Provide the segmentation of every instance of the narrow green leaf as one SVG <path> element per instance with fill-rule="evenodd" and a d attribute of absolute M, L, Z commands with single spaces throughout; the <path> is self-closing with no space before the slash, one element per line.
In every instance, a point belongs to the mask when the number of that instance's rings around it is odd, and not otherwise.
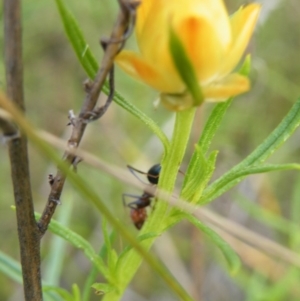
<path fill-rule="evenodd" d="M 55 0 L 65 29 L 65 31 L 71 43 L 76 54 L 78 59 L 90 78 L 93 79 L 95 76 L 98 69 L 98 64 L 89 47 L 85 40 L 82 32 L 76 20 L 72 14 L 64 4 L 64 1 L 59 0 Z"/>
<path fill-rule="evenodd" d="M 96 266 L 98 270 L 104 277 L 108 278 L 109 274 L 105 265 L 101 258 L 96 254 L 92 246 L 83 237 L 64 226 L 59 223 L 53 219 L 52 219 L 49 225 L 48 229 L 53 233 L 59 236 L 70 243 L 75 247 L 79 249 L 82 249 L 89 260 Z M 41 217 L 41 214 L 35 212 L 35 216 L 37 220 Z"/>
<path fill-rule="evenodd" d="M 248 157 L 234 168 L 239 169 L 242 167 L 260 163 L 264 161 L 271 156 L 273 152 L 281 146 L 293 133 L 300 123 L 300 98 L 299 98 L 288 113 L 274 131 L 268 136 L 266 140 L 253 151 Z"/>
<path fill-rule="evenodd" d="M 263 171 L 264 170 L 259 171 L 259 167 L 256 167 L 258 164 L 263 162 L 291 136 L 300 123 L 300 99 L 298 99 L 289 112 L 286 116 L 272 133 L 268 136 L 266 140 L 253 151 L 249 156 L 218 179 L 205 189 L 204 193 L 198 203 L 203 204 L 208 203 L 223 193 L 231 188 L 236 184 L 243 179 L 243 177 L 252 173 L 267 172 L 269 170 Z M 250 167 L 256 165 L 250 173 L 250 170 L 247 171 L 246 167 Z M 237 176 L 240 171 L 241 171 L 240 177 Z M 285 169 L 290 169 L 288 168 L 282 168 Z M 257 171 L 255 172 L 255 168 Z"/>
<path fill-rule="evenodd" d="M 251 56 L 249 53 L 244 60 L 244 61 L 241 67 L 238 72 L 240 74 L 245 76 L 249 76 L 251 69 Z"/>
<path fill-rule="evenodd" d="M 202 193 L 211 177 L 215 168 L 215 163 L 218 151 L 212 152 L 208 159 L 205 159 L 200 147 L 197 144 L 194 152 L 193 159 L 190 164 L 189 164 L 182 191 L 181 192 L 180 197 L 192 203 L 196 203 L 199 198 L 201 197 Z"/>
<path fill-rule="evenodd" d="M 230 99 L 225 102 L 220 103 L 216 105 L 209 118 L 204 128 L 201 136 L 195 149 L 187 169 L 181 194 L 181 198 L 188 200 L 192 199 L 192 195 L 187 191 L 193 192 L 197 189 L 196 185 L 203 184 L 198 194 L 193 202 L 197 202 L 197 197 L 200 198 L 202 191 L 206 186 L 211 177 L 215 167 L 216 154 L 207 161 L 204 157 L 206 154 L 209 148 L 213 138 L 222 120 L 222 119 L 231 103 L 233 99 Z M 195 180 L 195 173 L 198 173 L 201 177 L 201 173 L 205 174 L 204 178 Z"/>
<path fill-rule="evenodd" d="M 73 284 L 72 287 L 73 297 L 73 301 L 81 301 L 81 297 L 80 290 L 77 284 Z"/>
<path fill-rule="evenodd" d="M 209 156 L 207 162 L 207 167 L 204 174 L 203 175 L 200 179 L 198 191 L 197 192 L 193 198 L 193 203 L 196 203 L 197 201 L 201 196 L 203 192 L 211 178 L 215 169 L 216 159 L 217 159 L 218 151 L 213 151 Z"/>
<path fill-rule="evenodd" d="M 242 170 L 241 169 L 241 174 L 244 172 L 253 174 L 271 172 L 275 171 L 292 170 L 300 170 L 300 164 L 294 163 L 290 163 L 286 164 L 266 164 L 257 166 L 253 166 L 247 167 Z"/>
<path fill-rule="evenodd" d="M 238 256 L 228 243 L 223 240 L 217 233 L 193 216 L 191 215 L 187 215 L 186 213 L 186 219 L 190 221 L 190 222 L 204 233 L 206 234 L 208 238 L 212 240 L 214 244 L 216 244 L 219 249 L 220 249 L 227 261 L 231 274 L 235 274 L 239 269 L 241 265 L 241 264 L 240 260 Z"/>
<path fill-rule="evenodd" d="M 198 144 L 202 150 L 203 154 L 206 154 L 215 135 L 217 130 L 219 127 L 224 115 L 231 104 L 232 102 L 232 98 L 230 98 L 226 101 L 220 103 L 215 106 L 209 117 L 209 118 L 206 123 L 200 138 L 198 142 Z"/>
<path fill-rule="evenodd" d="M 205 190 L 203 195 L 198 203 L 202 205 L 207 203 L 211 201 L 224 193 L 244 179 L 246 176 L 254 174 L 264 173 L 276 171 L 291 170 L 300 170 L 300 164 L 296 164 L 290 163 L 292 164 L 266 164 L 258 166 L 251 166 L 242 168 L 239 170 L 232 170 L 226 174 L 216 181 Z"/>
<path fill-rule="evenodd" d="M 199 183 L 199 179 L 205 172 L 207 168 L 207 161 L 202 151 L 203 150 L 196 145 L 195 146 L 195 147 L 193 155 L 191 160 L 188 166 L 187 170 L 185 174 L 184 181 L 180 196 L 183 199 L 190 200 L 191 195 L 190 194 L 194 192 L 197 187 L 195 187 L 195 183 Z"/>
<path fill-rule="evenodd" d="M 114 275 L 115 270 L 118 260 L 118 255 L 116 251 L 117 250 L 111 249 L 110 254 L 108 258 L 109 259 L 108 262 L 108 267 L 111 275 Z"/>
<path fill-rule="evenodd" d="M 193 97 L 194 102 L 194 106 L 199 106 L 204 100 L 203 94 L 200 86 L 198 82 L 196 73 L 191 62 L 188 57 L 184 48 L 179 38 L 176 34 L 174 30 L 170 27 L 170 34 L 169 47 L 172 57 L 173 61 L 180 76 L 183 81 L 186 85 L 189 91 Z"/>

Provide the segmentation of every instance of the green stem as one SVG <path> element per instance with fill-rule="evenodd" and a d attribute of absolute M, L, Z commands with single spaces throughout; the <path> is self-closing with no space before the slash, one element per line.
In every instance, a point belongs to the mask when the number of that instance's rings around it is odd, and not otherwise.
<path fill-rule="evenodd" d="M 158 187 L 163 190 L 171 193 L 173 191 L 179 168 L 183 158 L 190 135 L 190 133 L 196 109 L 194 108 L 177 113 L 173 135 L 170 146 L 166 156 L 164 158 L 162 164 L 162 169 Z M 119 290 L 107 294 L 103 299 L 103 301 L 116 301 L 121 299 L 124 291 L 133 277 L 136 273 L 142 261 L 141 257 L 133 248 L 124 256 L 122 256 L 118 265 Z M 161 230 L 165 227 L 163 222 L 166 217 L 168 205 L 165 201 L 158 201 L 152 214 L 148 221 L 144 226 L 140 234 L 140 236 L 154 233 L 161 234 Z M 142 241 L 141 243 L 145 249 L 149 250 L 155 240 L 156 236 L 150 234 L 150 238 Z M 181 299 L 183 300 L 191 300 L 188 296 Z M 174 286 L 173 290 L 177 290 Z"/>

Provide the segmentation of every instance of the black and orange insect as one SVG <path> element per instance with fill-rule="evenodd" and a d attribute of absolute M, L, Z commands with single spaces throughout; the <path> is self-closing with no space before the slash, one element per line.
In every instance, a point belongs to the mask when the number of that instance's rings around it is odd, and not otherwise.
<path fill-rule="evenodd" d="M 143 225 L 147 218 L 147 212 L 146 208 L 151 205 L 153 195 L 145 191 L 141 196 L 130 194 L 126 194 L 128 193 L 123 194 L 123 202 L 124 206 L 130 207 L 130 216 L 132 221 L 137 229 L 141 229 Z M 131 173 L 136 177 L 142 182 L 144 183 L 136 174 L 136 172 L 147 176 L 147 178 L 151 185 L 156 185 L 158 182 L 161 169 L 161 164 L 155 164 L 149 169 L 147 173 L 139 170 L 129 165 L 127 166 Z M 126 204 L 126 198 L 131 198 L 135 200 Z"/>

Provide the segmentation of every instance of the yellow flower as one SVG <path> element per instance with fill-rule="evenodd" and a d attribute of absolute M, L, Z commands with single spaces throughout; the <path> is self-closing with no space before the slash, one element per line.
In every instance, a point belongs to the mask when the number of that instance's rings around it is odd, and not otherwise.
<path fill-rule="evenodd" d="M 220 101 L 225 100 L 229 97 L 248 91 L 250 86 L 248 78 L 236 73 L 231 73 L 239 62 L 253 32 L 260 10 L 260 4 L 251 4 L 241 8 L 230 18 L 222 0 L 143 0 L 137 11 L 136 33 L 140 54 L 124 50 L 118 55 L 116 60 L 119 66 L 130 75 L 144 82 L 155 89 L 161 92 L 163 103 L 171 109 L 180 110 L 190 106 L 191 102 L 186 101 L 187 89 L 175 66 L 169 49 L 170 35 L 170 27 L 174 31 L 180 40 L 193 67 L 199 84 L 206 101 Z M 183 95 L 182 100 L 177 99 L 179 95 Z M 174 94 L 177 98 L 173 99 Z"/>

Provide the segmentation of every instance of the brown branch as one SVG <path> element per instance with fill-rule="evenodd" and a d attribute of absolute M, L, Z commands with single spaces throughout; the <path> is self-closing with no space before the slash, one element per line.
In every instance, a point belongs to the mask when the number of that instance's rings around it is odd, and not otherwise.
<path fill-rule="evenodd" d="M 27 146 L 27 139 L 22 135 L 21 137 L 8 140 L 9 153 L 11 165 L 11 170 L 16 210 L 21 262 L 22 268 L 25 301 L 38 301 L 42 300 L 41 280 L 40 271 L 40 239 L 39 230 L 35 221 L 30 179 Z M 19 107 L 24 111 L 23 82 L 22 49 L 21 14 L 20 0 L 4 0 L 4 32 L 5 60 L 7 91 L 9 98 Z M 16 134 L 16 132 L 12 133 L 13 129 L 10 125 L 2 123 L 5 127 L 4 131 L 7 137 Z"/>
<path fill-rule="evenodd" d="M 110 38 L 105 44 L 105 52 L 99 69 L 93 83 L 88 87 L 86 96 L 78 118 L 74 116 L 70 116 L 70 123 L 73 127 L 70 139 L 68 141 L 67 148 L 62 159 L 70 165 L 76 165 L 76 155 L 74 155 L 74 151 L 79 145 L 88 122 L 94 119 L 93 116 L 96 115 L 99 109 L 94 110 L 100 93 L 107 77 L 108 73 L 112 70 L 114 58 L 123 46 L 125 39 L 128 35 L 128 29 L 130 29 L 130 23 L 135 21 L 135 12 L 138 2 L 131 0 L 119 0 L 120 10 Z M 53 215 L 58 204 L 60 204 L 60 199 L 66 178 L 62 171 L 58 169 L 56 174 L 51 183 L 51 189 L 46 206 L 38 223 L 39 228 L 42 235 L 46 232 L 49 223 Z M 112 90 L 109 97 L 101 112 L 102 116 L 112 99 Z"/>
<path fill-rule="evenodd" d="M 11 120 L 10 115 L 0 109 L 0 128 L 2 129 L 3 133 L 2 142 L 4 142 L 4 143 L 11 139 L 18 138 L 19 138 L 19 132 L 17 127 Z"/>

